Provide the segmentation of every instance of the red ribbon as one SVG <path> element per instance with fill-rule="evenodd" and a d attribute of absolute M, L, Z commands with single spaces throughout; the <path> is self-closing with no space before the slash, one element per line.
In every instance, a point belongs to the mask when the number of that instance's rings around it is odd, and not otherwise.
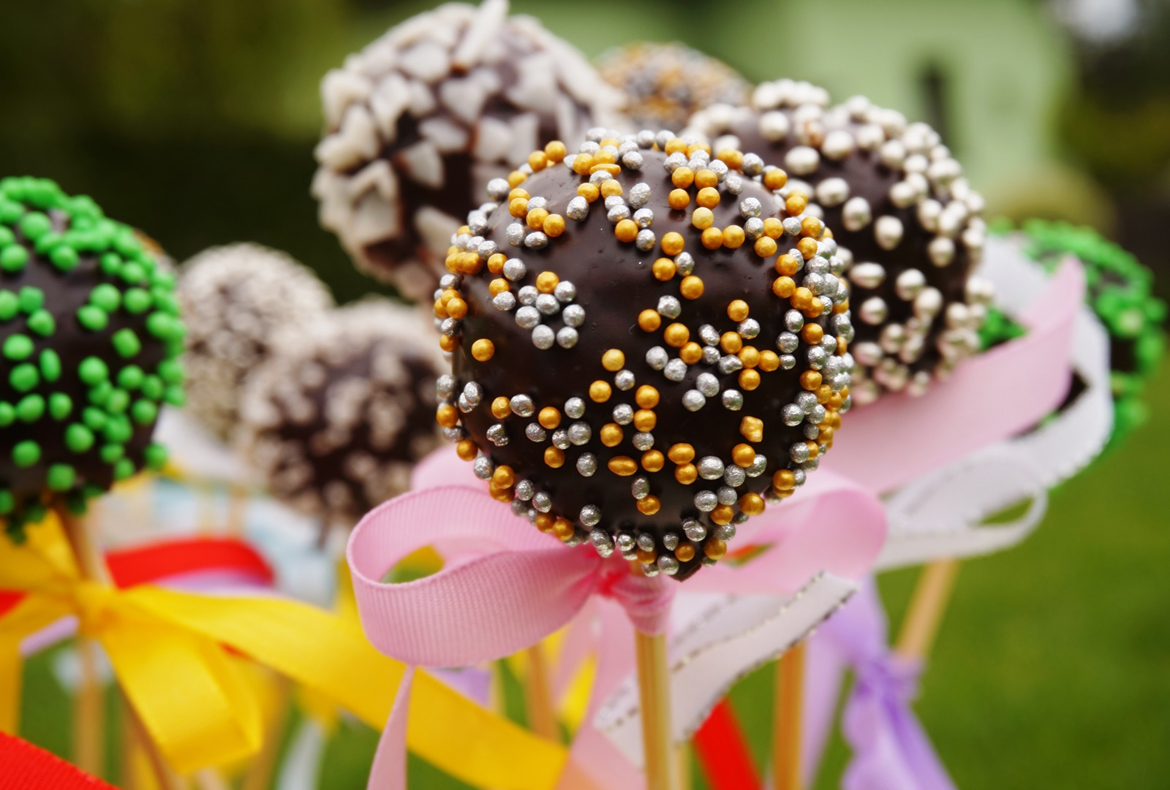
<path fill-rule="evenodd" d="M 116 790 L 114 787 L 84 772 L 56 756 L 19 738 L 0 733 L 0 790 Z"/>
<path fill-rule="evenodd" d="M 725 698 L 717 704 L 706 721 L 695 733 L 693 744 L 703 773 L 712 790 L 742 790 L 761 787 L 762 783 L 758 775 L 730 702 Z"/>

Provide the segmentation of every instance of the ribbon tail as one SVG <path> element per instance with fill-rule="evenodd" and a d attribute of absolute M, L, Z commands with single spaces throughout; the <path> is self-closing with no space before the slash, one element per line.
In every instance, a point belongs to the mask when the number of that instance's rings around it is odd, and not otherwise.
<path fill-rule="evenodd" d="M 411 695 L 415 671 L 413 667 L 407 667 L 399 685 L 389 717 L 378 744 L 367 786 L 368 790 L 404 790 L 407 786 L 407 760 L 406 741 Z"/>
<path fill-rule="evenodd" d="M 802 783 L 807 787 L 812 787 L 834 722 L 848 664 L 845 658 L 823 631 L 813 634 L 806 642 L 805 697 L 803 715 L 804 737 L 801 744 Z"/>
<path fill-rule="evenodd" d="M 955 790 L 955 785 L 940 759 L 919 719 L 914 714 L 907 703 L 896 707 L 892 712 L 894 726 L 898 741 L 901 745 L 905 761 L 916 778 L 918 790 Z"/>
<path fill-rule="evenodd" d="M 910 709 L 908 702 L 870 688 L 862 688 L 858 688 L 847 704 L 843 719 L 843 729 L 846 739 L 855 751 L 842 781 L 843 790 L 955 790 L 954 784 L 939 760 L 922 727 Z"/>

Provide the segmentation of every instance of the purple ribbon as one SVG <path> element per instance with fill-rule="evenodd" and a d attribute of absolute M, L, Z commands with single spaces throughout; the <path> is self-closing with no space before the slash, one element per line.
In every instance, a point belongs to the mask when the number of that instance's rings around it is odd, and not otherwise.
<path fill-rule="evenodd" d="M 854 670 L 855 683 L 844 709 L 842 720 L 843 734 L 854 752 L 842 782 L 843 790 L 955 790 L 955 785 L 939 759 L 910 705 L 917 696 L 922 664 L 908 662 L 894 654 L 888 646 L 887 620 L 874 584 L 871 578 L 841 611 L 827 621 L 814 641 L 816 656 L 832 654 Z M 818 683 L 808 689 L 810 718 L 820 718 L 823 711 L 834 709 L 836 697 L 835 683 Z"/>

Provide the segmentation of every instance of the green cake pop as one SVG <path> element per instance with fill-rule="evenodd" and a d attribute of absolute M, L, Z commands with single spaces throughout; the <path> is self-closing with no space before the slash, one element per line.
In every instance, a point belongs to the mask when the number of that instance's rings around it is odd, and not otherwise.
<path fill-rule="evenodd" d="M 150 440 L 162 405 L 183 403 L 183 370 L 177 358 L 182 349 L 184 332 L 171 274 L 164 272 L 132 228 L 108 219 L 89 196 L 68 196 L 51 180 L 24 177 L 0 179 L 0 353 L 4 357 L 0 387 L 0 514 L 10 534 L 19 537 L 23 524 L 40 520 L 50 507 L 83 513 L 88 500 L 144 468 L 158 468 L 166 462 L 165 449 Z"/>

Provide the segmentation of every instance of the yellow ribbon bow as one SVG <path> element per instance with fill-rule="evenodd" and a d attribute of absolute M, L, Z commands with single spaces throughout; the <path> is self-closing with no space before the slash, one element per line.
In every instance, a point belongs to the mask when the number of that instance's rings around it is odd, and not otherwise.
<path fill-rule="evenodd" d="M 302 603 L 278 598 L 198 595 L 144 585 L 122 590 L 83 579 L 56 516 L 50 516 L 44 523 L 27 529 L 28 540 L 18 547 L 0 535 L 0 590 L 22 592 L 26 597 L 0 620 L 0 731 L 15 732 L 19 705 L 22 639 L 65 616 L 76 615 L 82 633 L 102 643 L 119 684 L 172 767 L 182 774 L 244 758 L 261 748 L 262 727 L 258 701 L 228 653 L 237 652 L 288 677 L 346 709 L 375 729 L 384 726 L 406 666 L 376 652 L 354 622 Z M 567 757 L 563 746 L 538 737 L 484 709 L 421 670 L 415 676 L 407 741 L 411 751 L 454 777 L 474 785 L 519 790 L 550 790 L 556 783 Z"/>

